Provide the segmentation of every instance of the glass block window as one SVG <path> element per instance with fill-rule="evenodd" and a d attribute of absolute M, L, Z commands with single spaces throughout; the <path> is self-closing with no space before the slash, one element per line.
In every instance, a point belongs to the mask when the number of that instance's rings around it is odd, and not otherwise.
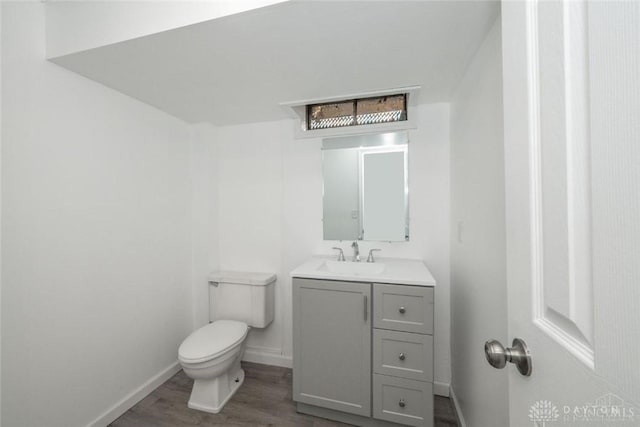
<path fill-rule="evenodd" d="M 358 99 L 327 103 L 307 105 L 307 129 L 312 130 L 371 124 L 394 122 L 407 120 L 406 94 L 393 95 Z"/>
<path fill-rule="evenodd" d="M 354 101 L 342 101 L 344 102 L 311 105 L 307 106 L 308 118 L 308 129 L 319 129 L 340 127 L 353 125 L 355 122 L 355 105 Z"/>
<path fill-rule="evenodd" d="M 360 99 L 356 100 L 356 120 L 358 125 L 391 122 L 401 121 L 406 120 L 406 108 L 405 95 L 396 95 L 392 96 Z"/>

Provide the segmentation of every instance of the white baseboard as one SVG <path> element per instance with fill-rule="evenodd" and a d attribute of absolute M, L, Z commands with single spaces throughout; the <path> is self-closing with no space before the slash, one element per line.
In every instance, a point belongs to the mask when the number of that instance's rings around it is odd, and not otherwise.
<path fill-rule="evenodd" d="M 92 427 L 106 427 L 111 423 L 162 384 L 182 369 L 177 360 L 168 367 L 150 379 L 113 406 L 88 425 Z"/>
<path fill-rule="evenodd" d="M 441 382 L 434 381 L 433 384 L 433 393 L 436 395 L 445 397 L 449 397 L 450 393 L 450 384 Z"/>
<path fill-rule="evenodd" d="M 247 347 L 242 360 L 244 361 L 268 365 L 290 368 L 292 367 L 292 357 L 286 357 L 281 354 L 280 350 L 260 347 Z"/>
<path fill-rule="evenodd" d="M 454 406 L 460 425 L 460 427 L 466 427 L 466 423 L 462 413 L 460 407 L 459 403 L 455 395 L 453 388 L 450 388 L 450 396 Z"/>

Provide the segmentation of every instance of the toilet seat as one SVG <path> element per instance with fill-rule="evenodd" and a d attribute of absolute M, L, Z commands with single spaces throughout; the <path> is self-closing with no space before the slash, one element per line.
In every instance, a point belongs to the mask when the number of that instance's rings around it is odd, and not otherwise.
<path fill-rule="evenodd" d="M 204 362 L 213 359 L 239 344 L 244 340 L 248 332 L 249 328 L 247 324 L 243 322 L 231 320 L 218 320 L 198 329 L 186 338 L 179 348 L 179 361 L 192 364 Z"/>

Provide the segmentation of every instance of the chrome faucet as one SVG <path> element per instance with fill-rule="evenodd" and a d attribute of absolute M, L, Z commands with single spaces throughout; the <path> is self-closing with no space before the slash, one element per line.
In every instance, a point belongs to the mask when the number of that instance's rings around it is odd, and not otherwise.
<path fill-rule="evenodd" d="M 334 250 L 338 250 L 339 252 L 338 259 L 336 260 L 341 262 L 345 261 L 345 259 L 344 254 L 342 249 L 338 247 L 333 247 Z"/>
<path fill-rule="evenodd" d="M 354 252 L 352 260 L 354 262 L 360 262 L 359 246 L 358 245 L 357 241 L 354 241 L 351 246 L 352 247 Z"/>
<path fill-rule="evenodd" d="M 381 249 L 371 249 L 369 252 L 369 254 L 367 260 L 368 263 L 375 263 L 375 260 L 373 254 L 374 251 L 381 251 Z"/>

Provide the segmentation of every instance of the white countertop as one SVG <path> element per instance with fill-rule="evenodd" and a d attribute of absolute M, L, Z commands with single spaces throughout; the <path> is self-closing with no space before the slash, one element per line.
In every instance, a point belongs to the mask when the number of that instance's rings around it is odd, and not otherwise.
<path fill-rule="evenodd" d="M 323 267 L 327 260 L 333 261 L 337 260 L 335 256 L 315 256 L 293 270 L 290 275 L 291 277 L 330 280 L 399 284 L 434 287 L 436 282 L 432 275 L 422 260 L 391 258 L 376 258 L 376 264 L 384 264 L 385 268 L 383 272 L 379 274 L 362 273 L 358 274 L 350 273 L 341 273 L 329 271 Z M 348 263 L 352 261 L 344 261 Z"/>

